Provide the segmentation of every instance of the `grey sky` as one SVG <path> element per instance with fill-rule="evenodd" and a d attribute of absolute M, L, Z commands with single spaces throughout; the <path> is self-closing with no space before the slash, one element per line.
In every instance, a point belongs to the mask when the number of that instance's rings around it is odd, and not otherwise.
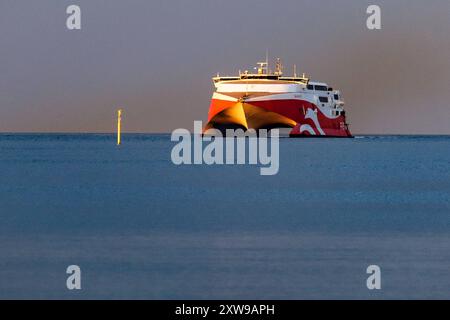
<path fill-rule="evenodd" d="M 178 127 L 191 128 L 194 120 L 206 120 L 212 89 L 211 78 L 215 73 L 234 74 L 239 69 L 251 68 L 256 61 L 264 57 L 267 48 L 272 57 L 282 57 L 287 74 L 294 63 L 315 80 L 324 81 L 341 90 L 347 103 L 349 122 L 354 133 L 433 133 L 450 134 L 450 0 L 415 1 L 301 0 L 231 0 L 225 1 L 201 0 L 98 0 L 46 1 L 1 0 L 0 8 L 0 131 L 70 131 L 109 132 L 114 130 L 115 110 L 120 106 L 124 108 L 124 130 L 134 132 L 168 132 Z M 65 26 L 66 16 L 65 9 L 70 3 L 80 5 L 82 12 L 82 31 L 68 31 Z M 379 4 L 382 9 L 382 31 L 370 31 L 365 28 L 366 9 L 369 4 Z"/>

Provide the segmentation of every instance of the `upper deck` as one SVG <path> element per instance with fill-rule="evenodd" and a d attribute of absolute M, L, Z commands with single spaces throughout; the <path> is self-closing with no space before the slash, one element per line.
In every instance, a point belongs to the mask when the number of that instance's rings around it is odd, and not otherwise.
<path fill-rule="evenodd" d="M 248 74 L 244 73 L 237 76 L 219 76 L 213 77 L 214 84 L 222 82 L 228 82 L 232 81 L 234 83 L 244 82 L 249 83 L 249 80 L 263 80 L 259 83 L 270 81 L 275 82 L 275 81 L 280 82 L 291 82 L 302 83 L 308 85 L 309 79 L 305 77 L 285 76 L 276 75 L 272 74 Z"/>
<path fill-rule="evenodd" d="M 251 73 L 247 70 L 243 72 L 239 71 L 239 75 L 235 76 L 221 76 L 218 74 L 212 79 L 217 92 L 229 94 L 232 93 L 243 93 L 247 94 L 254 93 L 290 93 L 301 92 L 318 95 L 329 94 L 335 90 L 322 82 L 311 81 L 304 73 L 298 77 L 296 73 L 296 68 L 294 65 L 294 71 L 292 76 L 284 76 L 280 59 L 277 60 L 275 71 L 271 72 L 268 66 L 268 62 L 258 62 L 257 73 Z"/>
<path fill-rule="evenodd" d="M 280 59 L 277 59 L 274 72 L 270 72 L 267 57 L 265 62 L 257 62 L 257 73 L 251 73 L 247 70 L 243 72 L 239 71 L 239 76 L 220 76 L 219 74 L 215 77 L 212 78 L 217 91 L 224 92 L 242 91 L 267 92 L 281 92 L 298 91 L 299 87 L 307 86 L 309 82 L 309 78 L 304 75 L 300 76 L 296 76 L 296 68 L 294 65 L 294 74 L 291 76 L 283 76 L 282 65 Z"/>

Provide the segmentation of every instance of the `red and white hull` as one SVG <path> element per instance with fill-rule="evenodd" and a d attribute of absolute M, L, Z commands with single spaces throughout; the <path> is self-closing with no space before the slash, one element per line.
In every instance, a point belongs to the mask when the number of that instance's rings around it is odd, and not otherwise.
<path fill-rule="evenodd" d="M 310 82 L 308 78 L 277 77 L 258 74 L 251 77 L 246 74 L 239 77 L 218 77 L 214 78 L 216 89 L 213 95 L 210 105 L 207 124 L 204 129 L 216 128 L 224 132 L 228 129 L 260 129 L 289 128 L 289 136 L 294 137 L 352 137 L 346 122 L 346 117 L 340 92 L 329 88 L 325 83 Z"/>

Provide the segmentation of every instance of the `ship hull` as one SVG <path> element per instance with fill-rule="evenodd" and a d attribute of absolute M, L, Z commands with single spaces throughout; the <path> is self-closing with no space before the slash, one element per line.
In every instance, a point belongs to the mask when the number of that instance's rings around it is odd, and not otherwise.
<path fill-rule="evenodd" d="M 353 137 L 350 132 L 346 123 L 345 114 L 335 115 L 330 108 L 313 101 L 308 101 L 303 95 L 296 93 L 266 94 L 250 95 L 228 95 L 220 93 L 214 93 L 211 102 L 208 117 L 208 121 L 205 127 L 205 131 L 211 128 L 218 129 L 225 133 L 226 129 L 256 129 L 290 128 L 289 137 Z"/>

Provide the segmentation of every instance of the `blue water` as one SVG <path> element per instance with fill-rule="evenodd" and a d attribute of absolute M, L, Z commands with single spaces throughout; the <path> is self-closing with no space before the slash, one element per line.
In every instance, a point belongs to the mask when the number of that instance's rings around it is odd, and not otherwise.
<path fill-rule="evenodd" d="M 116 148 L 114 135 L 0 134 L 0 298 L 228 299 L 393 298 L 450 298 L 450 136 L 363 136 L 352 139 L 280 139 L 280 170 L 276 176 L 261 176 L 257 165 L 212 166 L 200 165 L 176 166 L 169 160 L 173 144 L 168 135 L 124 135 L 122 146 Z M 66 290 L 66 266 L 78 264 L 82 270 L 82 291 Z M 382 271 L 382 289 L 369 291 L 366 286 L 366 266 L 378 264 Z"/>

